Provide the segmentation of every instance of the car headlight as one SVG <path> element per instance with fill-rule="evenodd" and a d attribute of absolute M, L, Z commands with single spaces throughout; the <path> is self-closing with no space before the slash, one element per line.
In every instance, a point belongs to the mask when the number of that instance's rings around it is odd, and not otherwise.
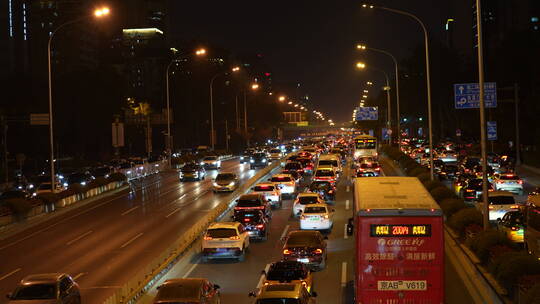
<path fill-rule="evenodd" d="M 63 183 L 64 188 L 65 187 L 68 187 L 68 183 Z"/>
<path fill-rule="evenodd" d="M 204 162 L 200 162 L 200 165 L 204 165 L 205 163 Z"/>
<path fill-rule="evenodd" d="M 250 163 L 254 163 L 254 162 L 253 158 L 251 161 L 250 159 Z"/>
<path fill-rule="evenodd" d="M 216 187 L 218 187 L 218 184 L 215 182 L 213 182 L 213 186 Z"/>
<path fill-rule="evenodd" d="M 240 160 L 244 160 L 244 157 L 242 156 L 241 155 Z"/>
<path fill-rule="evenodd" d="M 268 161 L 265 159 L 262 160 L 263 164 L 264 163 Z"/>
<path fill-rule="evenodd" d="M 28 188 L 31 189 L 35 188 L 34 187 L 34 185 L 33 184 L 29 184 Z"/>
<path fill-rule="evenodd" d="M 17 189 L 22 190 L 23 187 L 20 185 L 17 187 Z"/>
<path fill-rule="evenodd" d="M 86 184 L 85 180 L 84 182 L 83 180 L 80 184 L 83 186 L 87 185 Z"/>
<path fill-rule="evenodd" d="M 235 185 L 235 182 L 230 182 L 228 186 L 232 186 L 231 187 Z"/>

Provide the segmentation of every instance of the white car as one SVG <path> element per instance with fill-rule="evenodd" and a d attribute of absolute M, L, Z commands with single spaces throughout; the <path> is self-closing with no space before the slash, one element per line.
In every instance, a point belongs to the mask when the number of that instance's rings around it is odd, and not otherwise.
<path fill-rule="evenodd" d="M 495 191 L 489 193 L 488 199 L 489 203 L 489 221 L 495 221 L 502 218 L 507 212 L 519 210 L 519 206 L 515 202 L 513 194 L 507 191 Z M 481 200 L 476 205 L 479 210 L 483 210 L 483 204 Z"/>
<path fill-rule="evenodd" d="M 208 157 L 204 157 L 200 164 L 200 165 L 206 167 L 204 168 L 220 169 L 221 167 L 221 161 L 220 161 L 218 156 L 206 156 Z"/>
<path fill-rule="evenodd" d="M 492 181 L 494 188 L 497 192 L 499 190 L 508 191 L 514 193 L 518 195 L 523 195 L 523 180 L 516 175 L 512 173 L 508 173 L 506 174 L 495 174 Z"/>
<path fill-rule="evenodd" d="M 449 162 L 450 163 L 456 163 L 457 161 L 457 157 L 458 155 L 456 151 L 448 150 L 450 151 L 445 151 L 439 154 L 439 159 L 443 161 L 445 163 Z"/>
<path fill-rule="evenodd" d="M 293 204 L 293 206 L 292 210 L 293 216 L 298 216 L 303 213 L 304 210 L 307 205 L 316 204 L 324 204 L 325 202 L 323 198 L 322 198 L 320 194 L 311 192 L 307 192 L 303 193 L 299 193 L 297 197 Z"/>
<path fill-rule="evenodd" d="M 268 154 L 269 154 L 269 159 L 274 160 L 278 160 L 283 157 L 283 154 L 281 150 L 279 149 L 271 149 Z"/>
<path fill-rule="evenodd" d="M 203 238 L 202 245 L 202 261 L 205 262 L 211 259 L 215 259 L 232 258 L 241 261 L 245 260 L 245 254 L 250 244 L 249 239 L 249 233 L 241 223 L 235 222 L 218 222 L 210 224 Z"/>
<path fill-rule="evenodd" d="M 263 194 L 272 207 L 276 208 L 280 208 L 282 207 L 282 203 L 281 192 L 279 188 L 272 183 L 258 183 L 260 184 L 256 184 L 253 188 L 251 188 L 252 192 L 259 193 Z"/>
<path fill-rule="evenodd" d="M 295 194 L 296 190 L 296 182 L 294 178 L 289 174 L 278 174 L 273 176 L 272 176 L 270 180 L 268 180 L 276 186 L 276 187 L 280 188 L 282 196 L 285 195 L 292 196 Z"/>
<path fill-rule="evenodd" d="M 329 208 L 328 204 L 310 204 L 305 207 L 304 210 L 300 216 L 300 230 L 331 230 L 333 225 L 333 216 L 334 210 Z"/>

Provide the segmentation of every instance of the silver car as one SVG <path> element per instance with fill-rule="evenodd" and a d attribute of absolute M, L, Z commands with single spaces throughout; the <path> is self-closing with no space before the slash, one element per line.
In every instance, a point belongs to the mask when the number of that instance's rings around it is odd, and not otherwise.
<path fill-rule="evenodd" d="M 213 192 L 232 192 L 238 188 L 239 184 L 239 180 L 238 176 L 234 173 L 228 172 L 224 173 L 219 173 L 216 177 L 213 183 Z"/>
<path fill-rule="evenodd" d="M 38 274 L 30 275 L 24 278 L 15 289 L 13 293 L 7 295 L 10 304 L 26 303 L 53 304 L 80 304 L 81 302 L 80 290 L 78 285 L 68 274 L 62 273 L 49 273 L 45 274 Z"/>

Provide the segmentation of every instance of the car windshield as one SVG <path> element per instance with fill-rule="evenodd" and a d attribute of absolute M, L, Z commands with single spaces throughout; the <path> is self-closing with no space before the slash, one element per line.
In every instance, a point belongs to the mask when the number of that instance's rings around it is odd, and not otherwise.
<path fill-rule="evenodd" d="M 229 228 L 215 228 L 213 229 L 209 229 L 207 232 L 207 236 L 214 238 L 227 238 L 235 236 L 237 236 L 237 233 L 235 229 Z"/>
<path fill-rule="evenodd" d="M 216 178 L 217 181 L 224 180 L 231 180 L 235 178 L 234 174 L 230 173 L 220 173 L 222 174 L 218 174 Z"/>
<path fill-rule="evenodd" d="M 193 284 L 187 284 L 185 286 L 178 284 L 173 284 L 169 285 L 165 285 L 161 286 L 156 297 L 157 303 L 174 303 L 172 302 L 163 302 L 164 300 L 168 300 L 192 298 L 198 298 L 199 296 L 200 286 Z M 180 302 L 174 301 L 175 304 L 178 303 L 182 304 L 185 303 L 192 303 L 190 302 Z"/>
<path fill-rule="evenodd" d="M 306 207 L 304 211 L 304 213 L 325 213 L 327 212 L 326 207 L 320 207 L 316 206 L 318 207 Z"/>
<path fill-rule="evenodd" d="M 257 158 L 264 158 L 267 156 L 263 153 L 256 153 L 252 155 L 254 156 L 252 157 Z"/>
<path fill-rule="evenodd" d="M 333 171 L 329 170 L 317 170 L 316 174 L 314 175 L 317 177 L 333 177 L 335 175 Z"/>
<path fill-rule="evenodd" d="M 272 191 L 274 190 L 274 186 L 272 185 L 266 185 L 262 186 L 255 186 L 253 190 L 256 191 Z"/>
<path fill-rule="evenodd" d="M 301 165 L 302 164 L 296 163 L 289 163 L 285 165 L 284 169 L 287 170 L 297 170 L 302 168 Z"/>
<path fill-rule="evenodd" d="M 321 166 L 337 166 L 337 162 L 330 160 L 319 160 L 318 165 Z"/>
<path fill-rule="evenodd" d="M 198 166 L 194 164 L 186 164 L 186 166 L 185 164 L 183 168 L 182 166 L 182 171 L 193 171 L 198 169 Z"/>
<path fill-rule="evenodd" d="M 49 299 L 56 299 L 56 286 L 53 284 L 33 284 L 29 285 L 23 286 L 18 289 L 13 296 L 13 300 L 28 300 Z"/>
<path fill-rule="evenodd" d="M 287 176 L 285 177 L 272 177 L 271 181 L 274 182 L 290 182 L 291 180 L 291 178 Z"/>
<path fill-rule="evenodd" d="M 237 204 L 238 207 L 257 207 L 261 206 L 261 203 L 259 199 L 240 199 Z"/>
<path fill-rule="evenodd" d="M 515 204 L 515 201 L 513 197 L 511 196 L 492 196 L 494 197 L 489 197 L 489 201 L 491 205 L 511 205 Z"/>
<path fill-rule="evenodd" d="M 520 178 L 516 175 L 501 175 L 500 178 L 502 180 L 517 180 Z"/>
<path fill-rule="evenodd" d="M 204 160 L 207 161 L 212 161 L 217 160 L 217 156 L 207 156 L 209 157 L 205 157 Z"/>
<path fill-rule="evenodd" d="M 308 274 L 299 267 L 289 267 L 277 266 L 275 267 L 271 267 L 268 272 L 266 278 L 272 281 L 289 282 L 293 280 L 299 280 L 304 279 Z"/>
<path fill-rule="evenodd" d="M 256 301 L 257 304 L 298 304 L 300 303 L 298 299 L 288 298 L 268 298 L 264 299 L 260 299 Z"/>
<path fill-rule="evenodd" d="M 295 233 L 291 234 L 287 240 L 287 245 L 293 247 L 300 247 L 302 246 L 307 247 L 318 246 L 320 245 L 319 240 L 315 234 Z"/>
<path fill-rule="evenodd" d="M 319 203 L 318 198 L 319 197 L 313 196 L 302 196 L 298 198 L 300 204 L 304 205 L 309 204 Z"/>

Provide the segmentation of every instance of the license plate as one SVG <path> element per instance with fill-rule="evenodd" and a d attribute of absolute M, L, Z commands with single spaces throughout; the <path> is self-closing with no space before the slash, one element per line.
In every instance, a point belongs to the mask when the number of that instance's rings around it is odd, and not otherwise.
<path fill-rule="evenodd" d="M 222 252 L 226 252 L 229 250 L 226 248 L 217 248 L 217 252 L 221 253 Z"/>
<path fill-rule="evenodd" d="M 386 291 L 387 290 L 412 290 L 423 291 L 427 290 L 427 281 L 408 281 L 402 280 L 404 281 L 379 281 L 377 282 L 378 288 L 378 290 Z"/>
<path fill-rule="evenodd" d="M 314 216 L 310 217 L 310 220 L 313 221 L 319 221 L 320 219 L 320 217 L 318 216 Z"/>
<path fill-rule="evenodd" d="M 297 261 L 303 263 L 309 263 L 309 259 L 307 258 L 298 258 Z"/>

